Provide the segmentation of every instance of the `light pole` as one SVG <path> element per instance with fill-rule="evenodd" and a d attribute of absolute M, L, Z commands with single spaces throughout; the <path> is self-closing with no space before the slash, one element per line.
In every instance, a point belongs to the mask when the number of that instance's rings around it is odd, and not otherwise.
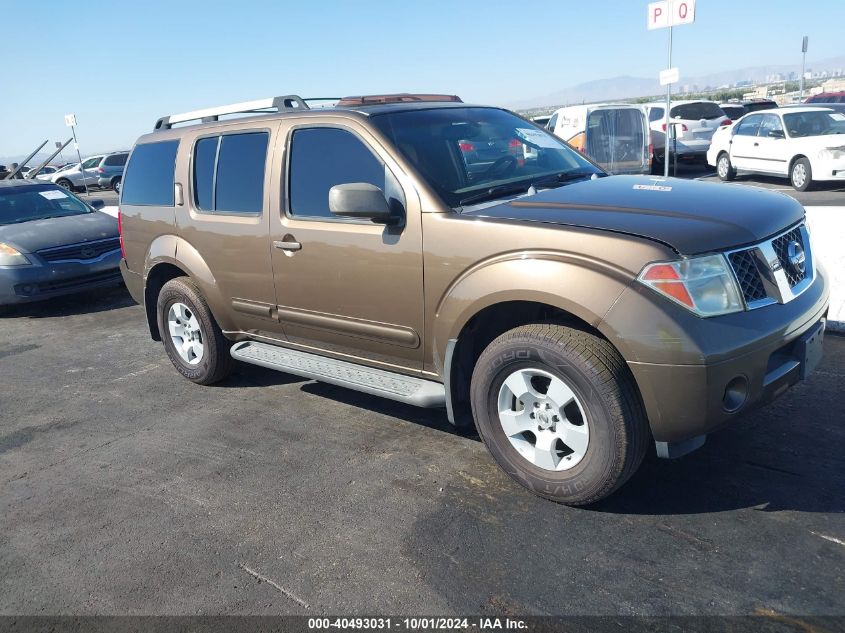
<path fill-rule="evenodd" d="M 805 72 L 805 68 L 806 54 L 808 46 L 808 36 L 804 35 L 802 42 L 802 65 L 800 81 L 800 89 L 799 102 L 803 101 L 804 92 Z"/>

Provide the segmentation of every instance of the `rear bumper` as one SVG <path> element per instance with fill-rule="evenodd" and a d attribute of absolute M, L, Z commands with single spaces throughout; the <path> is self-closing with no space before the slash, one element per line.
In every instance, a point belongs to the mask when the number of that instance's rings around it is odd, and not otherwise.
<path fill-rule="evenodd" d="M 120 256 L 118 252 L 105 256 L 101 260 L 91 263 L 34 264 L 27 266 L 6 267 L 0 268 L 0 305 L 7 305 L 33 302 L 101 287 L 113 286 L 122 282 L 118 267 Z"/>
<path fill-rule="evenodd" d="M 121 259 L 119 265 L 120 273 L 129 292 L 135 302 L 142 305 L 144 304 L 144 281 L 141 275 L 128 269 L 125 259 Z"/>
<path fill-rule="evenodd" d="M 646 289 L 628 288 L 604 320 L 620 337 L 617 342 L 640 389 L 654 438 L 658 442 L 683 442 L 706 434 L 783 394 L 788 388 L 802 378 L 804 361 L 801 337 L 815 329 L 827 313 L 829 294 L 827 276 L 819 265 L 815 281 L 803 294 L 786 304 L 777 304 L 754 310 L 710 319 L 701 319 L 663 300 Z"/>

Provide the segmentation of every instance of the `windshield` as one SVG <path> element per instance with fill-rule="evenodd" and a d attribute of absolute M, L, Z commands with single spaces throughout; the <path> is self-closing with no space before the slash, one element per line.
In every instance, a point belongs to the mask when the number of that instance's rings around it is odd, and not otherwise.
<path fill-rule="evenodd" d="M 88 206 L 71 194 L 58 187 L 41 187 L 25 186 L 23 187 L 5 187 L 0 190 L 0 225 L 14 224 L 24 222 L 49 218 L 79 215 L 94 212 Z"/>
<path fill-rule="evenodd" d="M 455 208 L 483 198 L 492 199 L 525 191 L 535 182 L 552 179 L 558 184 L 573 178 L 586 177 L 603 172 L 555 136 L 515 115 L 498 108 L 445 108 L 388 113 L 373 116 L 372 121 L 394 144 L 397 149 L 414 165 L 449 206 Z"/>
<path fill-rule="evenodd" d="M 724 116 L 722 109 L 715 103 L 711 102 L 693 102 L 674 106 L 669 113 L 672 118 L 678 118 L 686 120 L 701 120 L 699 119 L 711 120 L 720 118 Z"/>
<path fill-rule="evenodd" d="M 845 114 L 835 112 L 812 111 L 784 114 L 783 118 L 790 137 L 802 137 L 835 134 L 845 134 Z"/>

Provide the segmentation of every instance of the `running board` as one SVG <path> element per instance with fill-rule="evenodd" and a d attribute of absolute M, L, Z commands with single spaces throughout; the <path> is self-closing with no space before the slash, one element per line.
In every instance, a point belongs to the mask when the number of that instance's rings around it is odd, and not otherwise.
<path fill-rule="evenodd" d="M 232 345 L 231 356 L 237 360 L 375 395 L 421 407 L 444 407 L 447 400 L 443 384 L 313 354 L 255 341 L 244 341 Z"/>

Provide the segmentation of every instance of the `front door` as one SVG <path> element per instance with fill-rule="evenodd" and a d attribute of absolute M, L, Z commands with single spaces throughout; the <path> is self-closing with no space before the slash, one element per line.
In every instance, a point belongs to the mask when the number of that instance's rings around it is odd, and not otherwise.
<path fill-rule="evenodd" d="M 783 127 L 780 116 L 773 114 L 763 114 L 761 118 L 761 122 L 752 152 L 754 169 L 759 171 L 775 173 L 785 175 L 788 170 L 787 142 L 785 138 Z"/>
<path fill-rule="evenodd" d="M 283 190 L 279 211 L 271 220 L 272 255 L 278 316 L 289 343 L 302 349 L 387 368 L 416 372 L 422 369 L 423 297 L 422 243 L 419 199 L 411 182 L 380 143 L 358 122 L 349 120 L 342 123 L 318 124 L 300 120 L 287 122 L 284 162 L 273 169 L 282 173 Z M 329 210 L 329 191 L 334 185 L 365 182 L 379 187 L 395 213 L 403 218 L 400 224 L 390 226 L 366 220 L 336 217 Z"/>

